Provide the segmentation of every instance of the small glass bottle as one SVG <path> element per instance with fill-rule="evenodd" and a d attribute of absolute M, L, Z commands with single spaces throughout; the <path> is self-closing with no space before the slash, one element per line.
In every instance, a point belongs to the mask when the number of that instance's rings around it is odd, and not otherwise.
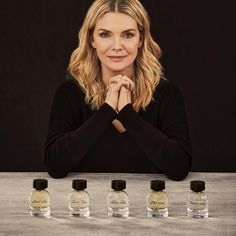
<path fill-rule="evenodd" d="M 190 182 L 190 189 L 192 190 L 187 196 L 187 216 L 189 216 L 195 218 L 207 218 L 208 216 L 208 204 L 207 195 L 203 192 L 205 189 L 205 181 L 195 180 Z"/>
<path fill-rule="evenodd" d="M 74 179 L 72 182 L 72 187 L 74 190 L 70 193 L 68 197 L 68 201 L 69 215 L 72 216 L 85 217 L 89 217 L 90 215 L 90 197 L 88 193 L 85 189 L 87 188 L 87 181 L 82 179 Z"/>
<path fill-rule="evenodd" d="M 48 181 L 45 179 L 34 179 L 33 182 L 33 186 L 34 190 L 30 193 L 29 197 L 29 201 L 30 215 L 35 216 L 47 216 L 51 215 L 51 198 L 49 193 L 46 189 L 48 186 Z"/>
<path fill-rule="evenodd" d="M 151 190 L 147 197 L 147 216 L 150 217 L 168 217 L 168 196 L 166 192 L 164 191 L 165 187 L 165 181 L 159 180 L 153 180 L 150 182 L 150 186 Z"/>
<path fill-rule="evenodd" d="M 112 180 L 111 184 L 111 188 L 114 190 L 111 192 L 110 192 L 107 198 L 108 214 L 108 216 L 119 217 L 128 217 L 129 215 L 129 199 L 128 195 L 124 190 L 126 187 L 126 181 L 124 180 Z"/>

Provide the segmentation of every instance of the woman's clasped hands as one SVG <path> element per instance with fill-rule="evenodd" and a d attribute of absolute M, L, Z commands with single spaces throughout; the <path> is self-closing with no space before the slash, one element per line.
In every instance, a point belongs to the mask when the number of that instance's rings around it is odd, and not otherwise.
<path fill-rule="evenodd" d="M 120 75 L 116 75 L 118 76 L 111 77 L 107 85 L 107 90 L 105 102 L 106 103 L 112 107 L 117 113 L 120 112 L 121 109 L 128 104 L 131 103 L 131 94 L 134 93 L 134 88 L 135 90 L 134 83 L 128 76 L 124 75 L 125 76 Z"/>

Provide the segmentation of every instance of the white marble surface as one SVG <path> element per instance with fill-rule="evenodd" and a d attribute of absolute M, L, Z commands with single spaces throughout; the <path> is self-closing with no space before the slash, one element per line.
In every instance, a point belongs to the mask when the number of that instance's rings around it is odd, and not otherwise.
<path fill-rule="evenodd" d="M 178 182 L 168 180 L 164 175 L 142 174 L 112 174 L 74 173 L 63 179 L 51 179 L 46 172 L 0 172 L 0 186 L 1 190 L 0 201 L 0 235 L 22 235 L 26 236 L 51 235 L 81 235 L 140 235 L 144 236 L 149 235 L 227 235 L 236 235 L 236 173 L 191 173 L 184 181 Z M 88 180 L 88 191 L 90 194 L 92 207 L 91 211 L 92 215 L 87 219 L 76 218 L 67 216 L 67 199 L 68 195 L 71 190 L 71 181 L 76 178 L 83 178 Z M 111 218 L 107 217 L 106 212 L 106 197 L 110 190 L 110 183 L 112 179 L 125 179 L 127 182 L 127 191 L 130 198 L 130 212 L 131 216 L 127 219 Z M 49 218 L 42 218 L 29 216 L 28 205 L 28 198 L 29 194 L 32 190 L 32 180 L 36 178 L 47 178 L 49 182 L 48 189 L 52 197 L 52 211 L 53 215 Z M 162 179 L 166 180 L 166 191 L 169 197 L 169 215 L 168 219 L 150 218 L 145 217 L 146 196 L 149 191 L 150 179 Z M 209 201 L 209 219 L 191 219 L 186 216 L 186 195 L 189 191 L 189 181 L 197 179 L 206 181 L 206 191 Z"/>

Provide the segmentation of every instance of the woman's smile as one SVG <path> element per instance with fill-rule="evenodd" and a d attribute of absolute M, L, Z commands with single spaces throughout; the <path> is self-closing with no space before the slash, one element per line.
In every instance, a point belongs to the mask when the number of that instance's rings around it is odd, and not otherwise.
<path fill-rule="evenodd" d="M 127 56 L 108 56 L 109 59 L 114 62 L 120 62 L 124 60 Z"/>

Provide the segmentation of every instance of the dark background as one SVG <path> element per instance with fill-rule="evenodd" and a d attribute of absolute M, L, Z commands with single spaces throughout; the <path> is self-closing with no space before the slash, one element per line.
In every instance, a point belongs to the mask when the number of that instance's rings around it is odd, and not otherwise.
<path fill-rule="evenodd" d="M 193 164 L 192 171 L 236 172 L 236 151 L 235 124 L 236 116 L 235 75 L 233 68 L 235 43 L 233 31 L 235 27 L 234 22 L 234 8 L 230 1 L 151 0 L 142 1 L 149 13 L 151 20 L 151 31 L 154 38 L 159 44 L 163 51 L 162 63 L 165 69 L 166 78 L 178 85 L 182 91 L 185 101 L 189 120 L 193 151 Z M 65 75 L 70 55 L 77 45 L 77 33 L 80 27 L 91 0 L 55 0 L 27 1 L 8 0 L 1 2 L 0 11 L 0 60 L 0 145 L 1 171 L 39 171 L 44 170 L 43 161 L 43 144 L 46 135 L 50 108 L 56 87 L 65 79 Z"/>

